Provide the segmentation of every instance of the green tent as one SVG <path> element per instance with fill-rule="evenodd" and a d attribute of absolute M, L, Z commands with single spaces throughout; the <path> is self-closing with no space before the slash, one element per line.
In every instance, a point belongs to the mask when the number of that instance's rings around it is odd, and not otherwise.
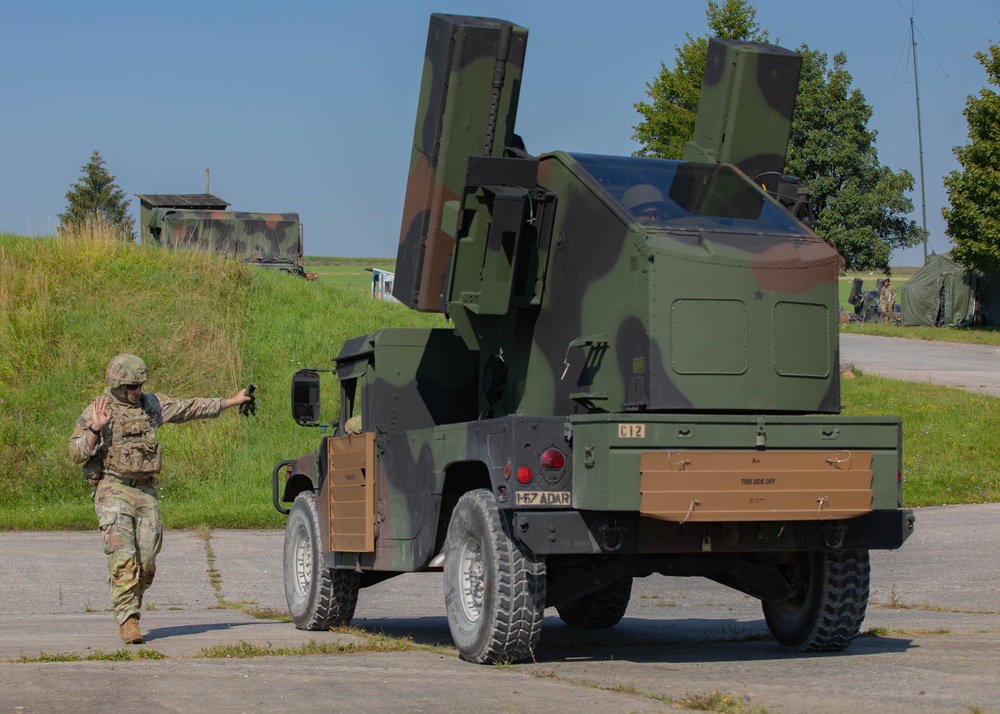
<path fill-rule="evenodd" d="M 906 283 L 902 291 L 901 301 L 901 326 L 945 326 L 1000 325 L 1000 277 L 995 273 L 985 274 L 969 270 L 946 253 L 931 256 L 927 264 Z"/>

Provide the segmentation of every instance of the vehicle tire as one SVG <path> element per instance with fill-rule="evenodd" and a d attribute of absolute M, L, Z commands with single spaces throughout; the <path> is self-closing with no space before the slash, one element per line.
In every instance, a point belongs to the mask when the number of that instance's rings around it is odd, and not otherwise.
<path fill-rule="evenodd" d="M 330 569 L 323 566 L 324 550 L 320 539 L 319 518 L 315 494 L 311 491 L 304 491 L 297 496 L 290 511 L 286 527 L 283 558 L 284 584 L 286 599 L 293 622 L 298 629 L 316 631 L 349 624 L 354 615 L 360 583 L 360 574 L 351 570 Z"/>
<path fill-rule="evenodd" d="M 631 595 L 633 579 L 630 575 L 619 579 L 595 591 L 557 607 L 557 612 L 564 623 L 573 628 L 592 629 L 600 629 L 611 628 L 618 624 L 625 614 Z"/>
<path fill-rule="evenodd" d="M 545 602 L 545 563 L 512 538 L 509 514 L 500 512 L 490 491 L 483 489 L 466 493 L 459 500 L 452 514 L 445 543 L 444 584 L 449 627 L 461 658 L 474 663 L 516 662 L 531 658 L 540 636 Z"/>
<path fill-rule="evenodd" d="M 858 634 L 865 616 L 869 595 L 870 571 L 869 554 L 867 550 L 851 551 L 809 552 L 789 553 L 787 559 L 778 566 L 781 573 L 796 592 L 794 597 L 785 601 L 761 602 L 766 623 L 772 635 L 784 648 L 795 651 L 840 651 L 851 643 Z"/>

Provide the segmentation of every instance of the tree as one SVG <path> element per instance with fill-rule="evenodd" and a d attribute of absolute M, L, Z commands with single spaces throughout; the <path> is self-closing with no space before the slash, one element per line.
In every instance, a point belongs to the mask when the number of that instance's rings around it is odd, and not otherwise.
<path fill-rule="evenodd" d="M 816 233 L 836 244 L 849 269 L 874 269 L 889 272 L 888 262 L 893 249 L 914 246 L 923 240 L 923 231 L 905 215 L 913 210 L 913 203 L 905 194 L 914 188 L 914 177 L 904 169 L 896 173 L 880 164 L 875 146 L 876 132 L 867 128 L 873 112 L 860 91 L 851 87 L 852 77 L 846 69 L 847 56 L 839 52 L 829 67 L 827 55 L 803 45 L 798 49 L 803 58 L 785 171 L 803 179 L 810 187 L 810 197 L 817 220 Z"/>
<path fill-rule="evenodd" d="M 693 135 L 707 52 L 708 43 L 705 37 L 694 38 L 686 33 L 687 42 L 681 47 L 674 46 L 677 54 L 674 69 L 668 69 L 662 61 L 660 73 L 651 83 L 647 83 L 647 94 L 653 103 L 639 102 L 633 106 L 645 119 L 634 126 L 633 139 L 643 144 L 633 155 L 646 157 L 680 159 L 684 145 Z M 709 0 L 706 12 L 709 30 L 714 37 L 737 40 L 767 41 L 768 31 L 761 31 L 756 19 L 756 8 L 745 0 L 727 0 L 722 4 Z"/>
<path fill-rule="evenodd" d="M 852 79 L 846 68 L 846 55 L 837 54 L 830 69 L 827 56 L 802 45 L 803 60 L 785 171 L 799 177 L 809 185 L 819 234 L 835 242 L 848 267 L 887 270 L 892 249 L 915 245 L 923 239 L 922 231 L 906 215 L 914 208 L 905 193 L 913 189 L 914 179 L 906 170 L 898 173 L 880 165 L 874 143 L 877 133 L 866 128 L 873 112 L 861 92 L 850 87 Z M 658 77 L 646 87 L 652 103 L 639 102 L 635 107 L 645 120 L 635 125 L 633 139 L 643 144 L 633 155 L 681 159 L 684 143 L 692 139 L 707 51 L 707 39 L 688 36 L 684 46 L 678 47 L 674 70 L 668 70 L 662 62 Z M 769 32 L 760 30 L 754 6 L 745 0 L 728 0 L 722 5 L 709 1 L 706 13 L 711 34 L 725 39 L 767 41 Z"/>
<path fill-rule="evenodd" d="M 88 163 L 81 168 L 83 175 L 77 183 L 65 194 L 68 202 L 67 211 L 58 215 L 60 222 L 59 228 L 60 232 L 77 227 L 98 224 L 108 227 L 122 240 L 134 240 L 134 220 L 127 212 L 130 203 L 125 193 L 115 182 L 115 177 L 109 174 L 99 151 L 95 150 Z"/>
<path fill-rule="evenodd" d="M 951 208 L 941 209 L 947 226 L 947 233 L 954 243 L 953 256 L 967 266 L 984 272 L 1000 269 L 1000 97 L 995 90 L 984 87 L 977 96 L 969 95 L 963 112 L 969 126 L 969 143 L 952 149 L 962 169 L 950 172 L 944 180 Z M 1000 86 L 1000 46 L 991 43 L 988 53 L 978 52 L 974 55 L 986 71 L 989 85 Z"/>

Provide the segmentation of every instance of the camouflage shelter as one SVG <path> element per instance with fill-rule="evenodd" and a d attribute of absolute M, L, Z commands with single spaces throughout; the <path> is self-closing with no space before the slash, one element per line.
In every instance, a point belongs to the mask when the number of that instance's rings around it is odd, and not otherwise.
<path fill-rule="evenodd" d="M 974 271 L 954 260 L 949 253 L 930 256 L 927 264 L 907 282 L 902 292 L 901 303 L 901 326 L 937 326 L 960 327 L 976 325 L 1000 325 L 1000 274 Z"/>
<path fill-rule="evenodd" d="M 297 213 L 240 212 L 227 210 L 229 203 L 212 194 L 136 194 L 140 201 L 140 228 L 143 244 L 151 243 L 164 247 L 209 250 L 233 257 L 241 258 L 260 265 L 304 276 L 303 261 L 304 249 L 302 227 Z"/>
<path fill-rule="evenodd" d="M 151 242 L 160 243 L 158 227 L 159 217 L 153 212 L 159 212 L 163 209 L 186 209 L 224 211 L 229 207 L 230 203 L 210 193 L 200 194 L 135 194 L 140 200 L 140 237 L 143 244 Z"/>

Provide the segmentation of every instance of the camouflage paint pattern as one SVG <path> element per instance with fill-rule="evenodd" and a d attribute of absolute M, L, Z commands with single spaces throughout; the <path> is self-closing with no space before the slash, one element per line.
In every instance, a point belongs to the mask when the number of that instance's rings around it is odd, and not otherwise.
<path fill-rule="evenodd" d="M 496 19 L 435 14 L 431 16 L 403 214 L 393 296 L 406 305 L 422 311 L 440 311 L 444 280 L 454 239 L 455 212 L 446 210 L 446 204 L 458 200 L 465 183 L 468 156 L 500 156 L 512 142 L 528 30 Z"/>
<path fill-rule="evenodd" d="M 801 61 L 799 54 L 771 44 L 740 42 L 711 37 L 708 47 L 705 70 L 693 140 L 685 145 L 683 160 L 734 164 L 751 178 L 770 179 L 763 174 L 779 174 L 783 172 L 794 107 Z"/>
<path fill-rule="evenodd" d="M 455 325 L 453 330 L 386 330 L 347 341 L 335 361 L 341 388 L 341 426 L 361 411 L 362 431 L 375 433 L 375 554 L 328 553 L 328 566 L 394 572 L 423 569 L 440 552 L 452 510 L 463 492 L 489 488 L 501 509 L 512 512 L 516 537 L 547 559 L 551 604 L 580 595 L 571 571 L 580 561 L 559 561 L 558 555 L 622 555 L 621 567 L 606 578 L 635 573 L 707 574 L 694 559 L 666 559 L 673 554 L 703 554 L 708 543 L 721 552 L 742 553 L 830 548 L 896 548 L 908 537 L 913 518 L 901 507 L 901 426 L 898 418 L 840 418 L 837 283 L 839 254 L 791 216 L 744 172 L 780 171 L 794 102 L 799 56 L 777 48 L 721 43 L 708 70 L 702 111 L 713 114 L 700 136 L 750 123 L 755 130 L 721 139 L 688 162 L 551 152 L 534 158 L 515 148 L 483 150 L 482 98 L 500 91 L 485 66 L 461 60 L 467 56 L 494 58 L 507 22 L 432 16 L 397 266 L 395 296 L 417 310 L 443 309 Z M 777 513 L 774 523 L 669 523 L 640 515 L 640 464 L 643 451 L 766 449 L 872 452 L 872 511 L 848 521 L 823 516 L 821 502 L 815 519 L 785 524 Z M 283 500 L 322 483 L 325 441 L 315 453 L 298 459 L 286 483 Z M 655 220 L 632 213 L 623 200 L 627 190 L 644 183 L 662 197 Z M 564 454 L 563 467 L 546 467 L 541 456 L 552 448 Z M 499 116 L 510 116 L 505 136 L 513 143 L 514 96 Z M 733 585 L 729 560 L 708 561 Z M 456 36 L 463 52 L 453 56 L 444 45 Z M 767 587 L 766 579 L 747 578 L 741 587 Z M 527 31 L 511 26 L 522 47 Z M 517 479 L 523 468 L 533 472 L 526 483 Z"/>
<path fill-rule="evenodd" d="M 155 208 L 150 210 L 148 232 L 144 231 L 157 244 L 163 247 L 213 251 L 230 257 L 242 259 L 264 266 L 304 276 L 302 227 L 297 213 L 253 213 L 224 210 L 211 210 Z"/>

